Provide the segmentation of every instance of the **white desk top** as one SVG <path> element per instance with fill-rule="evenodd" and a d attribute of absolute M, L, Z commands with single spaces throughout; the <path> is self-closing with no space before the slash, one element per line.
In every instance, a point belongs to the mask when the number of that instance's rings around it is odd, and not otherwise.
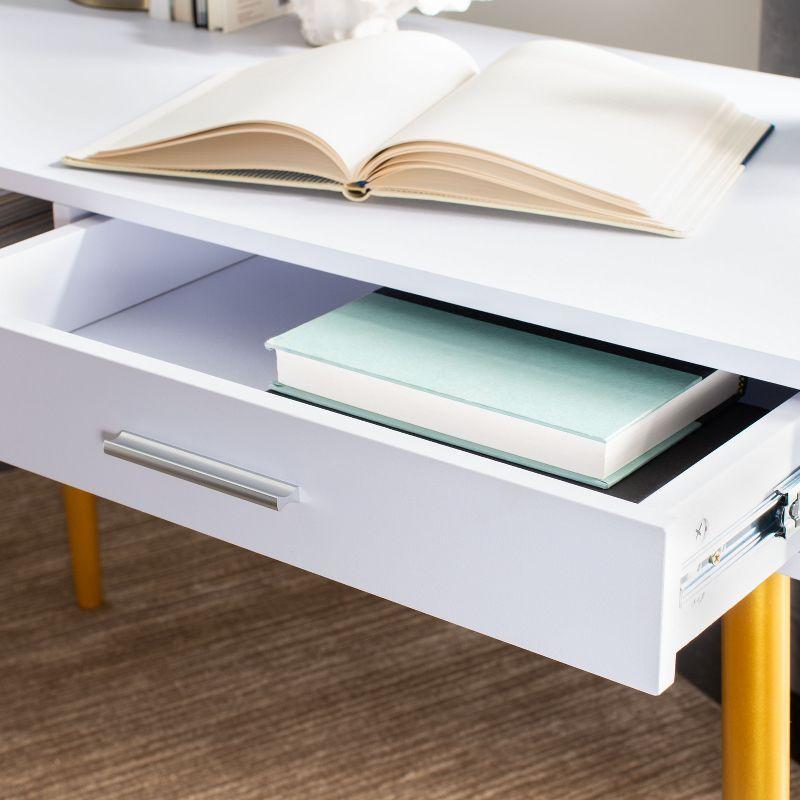
<path fill-rule="evenodd" d="M 66 204 L 261 254 L 599 338 L 691 360 L 800 388 L 800 336 L 793 295 L 800 283 L 800 80 L 640 54 L 635 57 L 722 91 L 750 113 L 776 123 L 777 131 L 754 159 L 741 181 L 694 237 L 680 240 L 518 214 L 379 199 L 356 205 L 325 193 L 224 185 L 73 170 L 58 164 L 61 155 L 93 140 L 218 71 L 303 47 L 294 19 L 289 18 L 227 36 L 198 31 L 187 25 L 152 21 L 142 14 L 94 11 L 59 0 L 0 0 L 0 186 Z M 484 65 L 528 35 L 445 20 L 411 16 L 404 25 L 441 33 L 466 46 Z"/>

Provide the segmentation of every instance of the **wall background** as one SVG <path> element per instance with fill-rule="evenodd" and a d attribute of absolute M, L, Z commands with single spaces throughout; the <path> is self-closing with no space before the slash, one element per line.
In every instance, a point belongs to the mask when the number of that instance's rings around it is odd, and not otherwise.
<path fill-rule="evenodd" d="M 800 0 L 492 0 L 492 2 L 474 2 L 466 13 L 453 16 L 471 21 L 608 45 L 747 68 L 800 76 Z"/>
<path fill-rule="evenodd" d="M 762 0 L 493 0 L 489 2 L 474 2 L 466 13 L 453 16 L 488 24 L 597 43 L 749 68 L 757 68 L 759 60 L 760 27 Z M 796 0 L 782 0 L 787 5 L 797 5 Z"/>
<path fill-rule="evenodd" d="M 800 77 L 800 2 L 796 0 L 763 0 L 760 48 L 760 68 L 766 71 Z"/>

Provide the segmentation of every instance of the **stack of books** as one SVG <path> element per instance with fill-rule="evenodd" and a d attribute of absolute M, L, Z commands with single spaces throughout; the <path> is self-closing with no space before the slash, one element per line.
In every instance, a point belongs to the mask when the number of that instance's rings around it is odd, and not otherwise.
<path fill-rule="evenodd" d="M 52 217 L 52 203 L 12 192 L 0 190 L 0 248 L 52 229 L 53 224 Z"/>
<path fill-rule="evenodd" d="M 270 391 L 477 453 L 607 489 L 699 427 L 699 419 L 739 393 L 742 383 L 736 375 L 641 353 L 385 289 L 359 299 L 269 340 L 266 347 L 277 352 L 277 380 Z"/>
<path fill-rule="evenodd" d="M 216 31 L 229 32 L 284 15 L 289 10 L 290 0 L 150 0 L 150 16 L 159 19 L 193 23 L 196 27 Z"/>

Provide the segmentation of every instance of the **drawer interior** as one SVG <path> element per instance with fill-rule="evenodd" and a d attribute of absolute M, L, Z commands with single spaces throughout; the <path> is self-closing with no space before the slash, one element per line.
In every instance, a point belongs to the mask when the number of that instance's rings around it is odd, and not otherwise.
<path fill-rule="evenodd" d="M 23 244 L 28 250 L 16 254 L 0 272 L 0 315 L 10 315 L 82 337 L 264 391 L 276 380 L 275 354 L 263 346 L 269 338 L 373 291 L 377 286 L 118 222 L 95 220 L 84 221 Z M 751 380 L 743 397 L 710 415 L 695 432 L 608 490 L 580 484 L 581 488 L 638 504 L 792 396 L 795 390 Z M 568 480 L 548 474 L 550 480 Z"/>
<path fill-rule="evenodd" d="M 372 285 L 257 257 L 251 257 L 75 330 L 75 334 L 266 391 L 276 378 L 274 353 L 265 349 L 264 342 L 268 338 L 373 290 Z M 697 431 L 610 489 L 587 488 L 638 504 L 681 473 L 755 422 L 794 393 L 789 389 L 752 381 L 743 397 L 711 415 Z"/>

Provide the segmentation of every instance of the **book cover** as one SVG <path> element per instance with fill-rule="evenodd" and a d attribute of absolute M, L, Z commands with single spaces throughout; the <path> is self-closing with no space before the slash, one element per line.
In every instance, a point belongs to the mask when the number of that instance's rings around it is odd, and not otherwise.
<path fill-rule="evenodd" d="M 702 380 L 700 375 L 490 323 L 378 293 L 373 293 L 269 340 L 267 346 L 509 416 L 519 418 L 604 443 Z"/>

